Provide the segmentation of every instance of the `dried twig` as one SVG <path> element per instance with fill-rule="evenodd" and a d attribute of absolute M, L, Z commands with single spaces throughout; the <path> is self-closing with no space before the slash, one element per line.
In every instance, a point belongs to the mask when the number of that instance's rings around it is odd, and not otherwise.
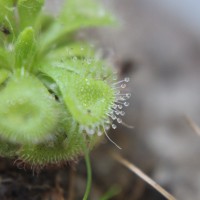
<path fill-rule="evenodd" d="M 194 120 L 190 118 L 190 117 L 186 115 L 184 116 L 186 121 L 188 124 L 196 134 L 200 136 L 200 127 L 193 121 Z"/>
<path fill-rule="evenodd" d="M 120 155 L 113 153 L 111 154 L 113 158 L 133 172 L 141 178 L 155 189 L 161 194 L 169 200 L 176 200 L 176 198 L 174 197 L 163 188 L 154 181 L 143 172 L 137 167 L 128 161 L 123 158 Z"/>

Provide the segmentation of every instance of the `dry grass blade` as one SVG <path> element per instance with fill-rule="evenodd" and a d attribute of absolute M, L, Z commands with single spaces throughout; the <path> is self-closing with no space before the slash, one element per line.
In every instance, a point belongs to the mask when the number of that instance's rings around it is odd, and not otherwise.
<path fill-rule="evenodd" d="M 185 119 L 189 125 L 196 134 L 200 136 L 200 128 L 189 116 L 185 115 L 185 117 L 184 115 Z"/>
<path fill-rule="evenodd" d="M 174 197 L 163 188 L 154 181 L 149 177 L 145 174 L 138 168 L 134 165 L 120 156 L 120 155 L 113 153 L 112 152 L 112 157 L 120 163 L 125 166 L 130 170 L 140 177 L 141 178 L 155 189 L 165 197 L 169 200 L 176 200 L 176 198 Z"/>

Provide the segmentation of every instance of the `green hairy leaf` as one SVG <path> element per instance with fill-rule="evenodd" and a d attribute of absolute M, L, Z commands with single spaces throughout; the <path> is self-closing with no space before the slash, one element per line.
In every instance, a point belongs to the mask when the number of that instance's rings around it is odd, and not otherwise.
<path fill-rule="evenodd" d="M 57 104 L 40 81 L 33 77 L 27 76 L 28 77 L 13 78 L 1 92 L 0 95 L 0 136 L 12 142 L 21 143 L 36 143 L 41 142 L 48 139 L 51 135 L 55 128 L 58 121 L 59 113 L 58 106 Z"/>
<path fill-rule="evenodd" d="M 36 43 L 35 38 L 34 31 L 32 27 L 27 27 L 21 32 L 16 42 L 15 47 L 15 67 L 18 68 L 25 68 L 30 70 L 30 67 L 33 61 L 34 55 L 35 57 L 36 49 Z"/>
<path fill-rule="evenodd" d="M 114 93 L 113 89 L 108 86 L 107 84 L 102 81 L 89 78 L 84 78 L 76 74 L 65 69 L 53 67 L 53 68 L 48 67 L 48 69 L 42 71 L 48 73 L 48 75 L 52 77 L 57 83 L 60 89 L 64 99 L 64 101 L 69 109 L 70 112 L 76 121 L 83 125 L 90 126 L 94 124 L 101 124 L 106 117 L 106 113 L 108 113 L 114 99 Z"/>
<path fill-rule="evenodd" d="M 90 27 L 94 27 L 112 24 L 114 23 L 114 18 L 109 14 L 108 14 L 106 10 L 95 1 L 93 0 L 86 0 L 82 1 L 78 0 L 67 0 L 60 15 L 57 19 L 55 23 L 51 25 L 50 31 L 45 33 L 43 37 L 41 39 L 41 44 L 47 47 L 48 49 L 48 46 L 59 42 L 60 41 L 64 42 L 62 41 L 64 37 L 66 42 L 67 41 L 68 43 L 71 38 L 70 36 L 68 39 L 66 34 L 69 34 L 69 36 L 82 28 Z"/>
<path fill-rule="evenodd" d="M 17 7 L 18 7 L 18 11 L 20 19 L 20 25 L 21 29 L 25 28 L 27 26 L 33 26 L 35 23 L 39 13 L 40 13 L 41 9 L 44 4 L 44 0 L 18 0 Z"/>
<path fill-rule="evenodd" d="M 66 0 L 61 11 L 56 17 L 48 15 L 42 8 L 45 0 L 0 0 L 0 156 L 15 158 L 26 165 L 38 169 L 52 165 L 58 166 L 63 163 L 76 159 L 80 156 L 85 154 L 87 166 L 89 166 L 89 153 L 102 139 L 103 133 L 109 138 L 106 132 L 110 127 L 116 128 L 115 122 L 120 123 L 122 122 L 121 116 L 125 114 L 122 107 L 128 105 L 127 100 L 131 94 L 124 93 L 120 94 L 119 88 L 124 88 L 129 79 L 125 79 L 114 84 L 116 77 L 111 67 L 109 67 L 107 62 L 102 59 L 100 55 L 90 44 L 76 39 L 76 33 L 84 28 L 88 28 L 112 24 L 114 21 L 112 16 L 101 6 L 96 1 L 90 0 Z M 85 197 L 89 194 L 89 186 Z"/>

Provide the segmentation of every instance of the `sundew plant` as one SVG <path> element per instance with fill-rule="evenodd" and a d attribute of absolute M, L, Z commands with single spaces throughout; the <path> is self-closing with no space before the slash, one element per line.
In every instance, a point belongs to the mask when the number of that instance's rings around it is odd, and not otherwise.
<path fill-rule="evenodd" d="M 121 118 L 124 114 L 123 107 L 129 105 L 126 101 L 131 95 L 128 93 L 123 94 L 119 92 L 119 88 L 124 88 L 129 79 L 127 78 L 121 81 L 116 82 L 116 78 L 111 68 L 107 66 L 106 62 L 99 58 L 93 49 L 89 44 L 77 40 L 75 36 L 80 29 L 112 24 L 114 19 L 96 2 L 92 0 L 67 0 L 63 6 L 61 11 L 56 18 L 51 16 L 42 10 L 44 0 L 0 0 L 0 156 L 13 158 L 32 167 L 40 168 L 51 165 L 61 164 L 74 159 L 90 151 L 101 139 L 103 134 L 108 136 L 106 132 L 110 127 L 116 129 L 116 123 L 123 123 Z"/>

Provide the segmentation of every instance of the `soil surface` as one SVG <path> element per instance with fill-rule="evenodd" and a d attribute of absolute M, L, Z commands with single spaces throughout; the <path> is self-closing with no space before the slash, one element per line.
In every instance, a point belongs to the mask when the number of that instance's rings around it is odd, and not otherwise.
<path fill-rule="evenodd" d="M 68 163 L 64 166 L 44 169 L 39 172 L 38 171 L 34 171 L 23 165 L 17 164 L 12 160 L 0 158 L 0 199 L 3 200 L 78 200 L 83 198 L 87 177 L 84 159 L 80 158 L 80 160 L 73 163 Z M 91 159 L 93 179 L 90 197 L 91 200 L 97 200 L 101 199 L 104 200 L 108 199 L 119 200 L 160 200 L 165 199 L 161 195 L 124 167 L 115 161 L 109 154 L 110 151 L 118 151 L 110 144 L 103 144 L 91 153 Z M 153 169 L 152 166 L 146 166 L 146 172 L 151 173 Z M 108 198 L 105 196 L 113 196 Z"/>

